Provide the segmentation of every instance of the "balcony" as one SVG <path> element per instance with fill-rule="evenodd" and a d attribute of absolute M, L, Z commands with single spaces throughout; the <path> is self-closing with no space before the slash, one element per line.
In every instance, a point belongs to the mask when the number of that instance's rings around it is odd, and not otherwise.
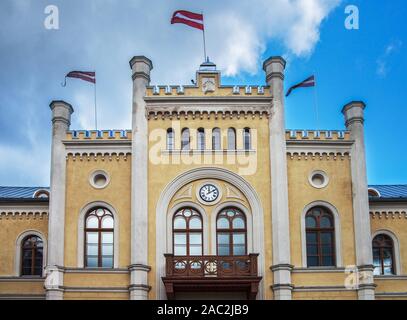
<path fill-rule="evenodd" d="M 262 278 L 258 276 L 257 265 L 258 254 L 251 254 L 247 256 L 175 256 L 171 254 L 166 254 L 166 276 L 162 278 L 165 286 L 168 299 L 175 299 L 176 293 L 195 292 L 226 292 L 233 293 L 240 292 L 245 293 L 247 299 L 251 300 L 255 300 L 258 290 L 258 285 Z"/>

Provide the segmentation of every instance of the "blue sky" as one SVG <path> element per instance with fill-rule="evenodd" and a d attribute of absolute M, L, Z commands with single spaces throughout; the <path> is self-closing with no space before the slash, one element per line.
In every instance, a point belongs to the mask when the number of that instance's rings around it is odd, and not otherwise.
<path fill-rule="evenodd" d="M 282 55 L 287 59 L 286 82 L 287 87 L 316 73 L 320 129 L 344 129 L 343 117 L 340 112 L 343 105 L 352 100 L 366 101 L 366 136 L 369 184 L 407 183 L 406 157 L 407 81 L 407 29 L 406 25 L 407 5 L 404 0 L 380 1 L 311 0 L 195 1 L 94 0 L 2 0 L 0 4 L 0 185 L 48 185 L 51 129 L 49 103 L 55 99 L 64 99 L 75 107 L 72 129 L 93 129 L 93 87 L 79 81 L 70 81 L 65 89 L 60 84 L 65 74 L 74 69 L 97 70 L 99 122 L 102 129 L 130 128 L 131 80 L 128 62 L 133 55 L 145 55 L 153 60 L 152 84 L 188 84 L 202 60 L 202 39 L 199 31 L 180 25 L 170 25 L 169 20 L 173 10 L 182 9 L 205 12 L 208 54 L 223 72 L 225 84 L 265 84 L 262 61 L 271 55 Z M 286 100 L 286 128 L 299 129 L 313 129 L 318 127 L 315 114 L 313 89 L 300 89 Z M 360 12 L 360 30 L 348 30 L 344 27 L 345 7 L 349 4 L 357 5 Z M 46 30 L 44 26 L 44 9 L 51 4 L 59 6 L 60 30 Z"/>

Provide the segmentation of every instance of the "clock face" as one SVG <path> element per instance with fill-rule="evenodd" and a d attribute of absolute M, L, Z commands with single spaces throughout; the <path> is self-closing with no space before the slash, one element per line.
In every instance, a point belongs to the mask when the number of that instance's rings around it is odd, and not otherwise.
<path fill-rule="evenodd" d="M 219 191 L 217 187 L 212 184 L 206 184 L 202 186 L 199 191 L 199 195 L 203 201 L 208 202 L 213 202 L 217 200 L 219 196 Z"/>

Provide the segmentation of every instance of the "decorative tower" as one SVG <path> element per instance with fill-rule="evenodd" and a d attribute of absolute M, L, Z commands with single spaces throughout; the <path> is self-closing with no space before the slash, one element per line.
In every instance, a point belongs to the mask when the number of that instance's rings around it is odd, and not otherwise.
<path fill-rule="evenodd" d="M 150 288 L 148 284 L 148 273 L 150 270 L 148 263 L 148 127 L 146 115 L 146 104 L 144 98 L 146 94 L 146 89 L 150 82 L 150 73 L 153 68 L 152 62 L 147 58 L 143 56 L 134 56 L 129 63 L 132 70 L 133 88 L 132 131 L 132 166 L 131 209 L 131 265 L 128 267 L 131 273 L 130 294 L 130 299 L 135 300 L 144 300 L 148 298 L 148 292 Z"/>
<path fill-rule="evenodd" d="M 356 256 L 356 261 L 358 269 L 362 276 L 360 281 L 358 293 L 361 300 L 370 300 L 375 298 L 373 278 L 372 246 L 369 211 L 368 185 L 367 181 L 365 148 L 364 137 L 364 114 L 365 104 L 360 101 L 354 101 L 345 105 L 342 111 L 345 117 L 345 125 L 349 131 L 350 129 L 351 137 L 354 141 L 351 151 L 351 165 L 352 187 L 355 238 Z"/>
<path fill-rule="evenodd" d="M 272 220 L 273 259 L 271 268 L 273 272 L 274 278 L 273 290 L 275 299 L 280 300 L 286 300 L 291 299 L 292 295 L 291 274 L 292 267 L 290 263 L 290 244 L 289 221 L 287 168 L 286 149 L 285 126 L 284 93 L 284 73 L 286 62 L 282 57 L 271 57 L 263 63 L 263 68 L 266 73 L 266 80 L 270 88 L 273 99 L 269 123 L 270 145 L 271 198 Z"/>
<path fill-rule="evenodd" d="M 71 116 L 74 111 L 71 105 L 63 101 L 52 101 L 50 105 L 52 112 L 52 138 L 51 161 L 51 172 L 49 214 L 48 259 L 46 270 L 46 278 L 45 282 L 46 298 L 50 300 L 59 300 L 63 299 L 63 292 L 62 288 L 63 284 L 64 248 L 65 239 L 64 238 L 65 204 L 66 172 L 66 164 L 65 147 L 62 141 L 66 138 L 66 134 L 69 129 L 71 121 Z"/>

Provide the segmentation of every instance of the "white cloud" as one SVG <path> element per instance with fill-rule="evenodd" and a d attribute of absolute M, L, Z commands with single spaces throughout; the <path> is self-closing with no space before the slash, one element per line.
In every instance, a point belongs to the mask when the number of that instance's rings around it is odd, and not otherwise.
<path fill-rule="evenodd" d="M 390 70 L 389 61 L 389 60 L 392 55 L 398 53 L 401 48 L 403 44 L 402 40 L 396 39 L 390 42 L 386 47 L 383 54 L 377 59 L 376 64 L 376 73 L 379 77 L 384 78 L 386 77 Z"/>
<path fill-rule="evenodd" d="M 71 129 L 94 129 L 94 108 L 93 91 L 91 85 L 73 79 L 66 88 L 61 88 L 60 84 L 66 72 L 76 69 L 97 70 L 99 129 L 131 128 L 131 77 L 128 62 L 133 55 L 145 55 L 153 60 L 152 84 L 187 84 L 203 60 L 201 31 L 181 25 L 169 25 L 171 14 L 179 8 L 197 12 L 203 11 L 205 16 L 208 54 L 224 75 L 233 76 L 247 73 L 254 74 L 260 71 L 264 52 L 270 42 L 282 43 L 283 51 L 272 54 L 286 56 L 290 59 L 310 56 L 319 40 L 321 24 L 342 0 L 231 0 L 196 2 L 176 0 L 131 0 L 113 1 L 54 0 L 53 4 L 59 6 L 60 26 L 59 31 L 48 31 L 43 28 L 44 12 L 47 1 L 37 1 L 29 4 L 24 0 L 1 3 L 6 10 L 0 10 L 0 19 L 5 27 L 0 30 L 0 67 L 3 71 L 0 76 L 0 115 L 0 127 L 4 122 L 19 123 L 23 120 L 26 126 L 16 126 L 16 130 L 21 130 L 20 136 L 27 137 L 23 143 L 12 148 L 0 140 L 0 154 L 12 155 L 13 161 L 0 160 L 0 184 L 13 180 L 21 182 L 25 176 L 27 182 L 41 184 L 49 179 L 49 162 L 50 112 L 48 105 L 51 100 L 61 99 L 71 103 L 75 109 Z M 21 110 L 21 114 L 7 113 L 7 109 Z M 20 94 L 20 87 L 28 88 L 25 95 Z"/>

